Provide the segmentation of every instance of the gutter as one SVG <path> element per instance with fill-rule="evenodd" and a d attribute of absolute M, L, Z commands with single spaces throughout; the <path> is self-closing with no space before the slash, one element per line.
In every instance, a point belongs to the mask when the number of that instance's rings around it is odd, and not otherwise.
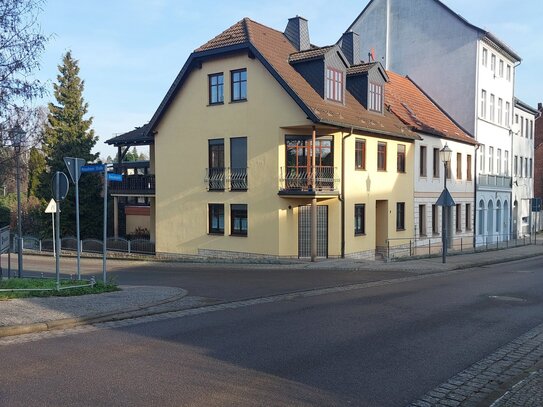
<path fill-rule="evenodd" d="M 342 149 L 341 172 L 341 192 L 339 198 L 340 203 L 341 201 L 341 258 L 345 258 L 346 229 L 345 226 L 345 184 L 345 143 L 346 139 L 353 135 L 353 127 L 351 127 L 350 132 L 346 136 L 342 135 Z"/>

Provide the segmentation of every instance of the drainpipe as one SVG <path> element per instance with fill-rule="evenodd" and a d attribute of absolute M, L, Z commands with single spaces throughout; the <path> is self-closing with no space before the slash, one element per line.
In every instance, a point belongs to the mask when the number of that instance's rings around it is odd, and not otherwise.
<path fill-rule="evenodd" d="M 317 209 L 316 186 L 316 128 L 317 127 L 313 126 L 312 137 L 312 148 L 311 152 L 312 156 L 311 165 L 312 170 L 311 173 L 311 179 L 314 196 L 311 203 L 311 262 L 315 262 L 317 255 Z"/>
<path fill-rule="evenodd" d="M 345 258 L 346 231 L 345 224 L 345 184 L 345 140 L 353 134 L 353 128 L 352 126 L 350 132 L 345 136 L 342 135 L 342 148 L 341 171 L 341 193 L 339 198 L 341 205 L 341 258 Z"/>
<path fill-rule="evenodd" d="M 478 164 L 478 159 L 480 144 L 477 144 L 475 148 L 474 167 L 474 172 L 473 176 L 474 182 L 474 198 L 473 219 L 474 223 L 472 227 L 474 232 L 473 235 L 473 247 L 476 248 L 476 237 L 478 232 L 477 215 L 478 208 L 477 191 L 478 169 L 477 170 Z"/>

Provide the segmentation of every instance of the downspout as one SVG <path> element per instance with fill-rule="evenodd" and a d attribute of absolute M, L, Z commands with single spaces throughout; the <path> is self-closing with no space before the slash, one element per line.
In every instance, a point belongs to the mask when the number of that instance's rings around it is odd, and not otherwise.
<path fill-rule="evenodd" d="M 478 165 L 478 159 L 480 144 L 477 144 L 475 148 L 475 153 L 474 162 L 475 160 L 473 177 L 474 179 L 474 205 L 473 212 L 474 210 L 473 219 L 474 222 L 473 227 L 474 232 L 473 235 L 473 248 L 477 247 L 476 246 L 476 237 L 478 232 L 477 215 L 478 208 L 477 195 Z"/>
<path fill-rule="evenodd" d="M 316 182 L 316 128 L 314 125 L 312 131 L 311 168 L 311 182 L 312 188 L 314 195 L 311 202 L 311 236 L 310 240 L 311 258 L 311 262 L 315 262 L 317 255 L 317 213 Z"/>
<path fill-rule="evenodd" d="M 510 131 L 511 139 L 511 168 L 510 166 L 511 174 L 510 204 L 509 207 L 510 211 L 509 218 L 509 239 L 514 235 L 516 238 L 518 230 L 518 224 L 517 226 L 517 230 L 513 230 L 513 192 L 514 177 L 517 175 L 513 173 L 514 147 L 514 135 L 511 129 Z M 515 115 L 514 113 L 515 109 L 515 97 L 514 93 L 516 78 L 516 68 L 521 65 L 522 61 L 518 61 L 518 63 L 514 65 L 513 70 L 513 76 L 512 80 L 513 86 L 513 99 L 511 104 L 511 108 L 510 129 L 514 122 L 513 122 Z"/>
<path fill-rule="evenodd" d="M 341 193 L 339 197 L 341 204 L 341 258 L 345 258 L 346 231 L 345 224 L 345 184 L 346 186 L 345 179 L 345 140 L 353 134 L 353 126 L 350 131 L 346 136 L 342 135 L 342 146 L 341 169 Z"/>

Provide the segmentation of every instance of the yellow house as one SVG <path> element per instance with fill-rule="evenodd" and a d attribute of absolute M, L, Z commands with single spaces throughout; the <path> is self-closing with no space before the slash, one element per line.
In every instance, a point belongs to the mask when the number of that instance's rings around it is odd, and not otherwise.
<path fill-rule="evenodd" d="M 411 237 L 413 233 L 414 143 L 419 137 L 384 107 L 384 89 L 389 77 L 379 63 L 360 63 L 357 34 L 347 32 L 337 45 L 316 48 L 310 44 L 306 19 L 291 18 L 284 33 L 245 18 L 196 50 L 190 56 L 145 130 L 143 137 L 155 139 L 151 149 L 151 172 L 155 174 L 156 190 L 151 202 L 151 234 L 155 238 L 157 256 L 198 255 L 224 257 L 361 257 L 373 259 L 390 239 Z"/>

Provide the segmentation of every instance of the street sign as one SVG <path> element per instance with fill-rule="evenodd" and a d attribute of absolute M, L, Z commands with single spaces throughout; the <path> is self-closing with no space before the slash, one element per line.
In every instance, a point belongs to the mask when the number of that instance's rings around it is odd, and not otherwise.
<path fill-rule="evenodd" d="M 10 232 L 9 227 L 5 227 L 0 229 L 0 254 L 7 252 L 9 250 L 10 240 Z"/>
<path fill-rule="evenodd" d="M 48 205 L 45 210 L 45 213 L 56 213 L 57 209 L 57 205 L 54 199 L 51 199 Z"/>
<path fill-rule="evenodd" d="M 531 202 L 532 204 L 532 212 L 540 212 L 542 209 L 542 199 L 540 198 L 532 198 Z"/>
<path fill-rule="evenodd" d="M 447 207 L 451 207 L 455 206 L 455 202 L 448 190 L 449 189 L 444 189 L 441 194 L 436 203 L 437 206 Z"/>
<path fill-rule="evenodd" d="M 81 168 L 81 173 L 82 173 L 103 172 L 105 169 L 106 168 L 105 164 L 94 164 L 90 165 L 83 165 Z"/>
<path fill-rule="evenodd" d="M 69 182 L 67 176 L 62 172 L 57 171 L 53 177 L 52 182 L 52 187 L 53 197 L 57 203 L 61 200 L 65 199 L 69 189 Z"/>
<path fill-rule="evenodd" d="M 86 161 L 84 159 L 78 158 L 68 157 L 64 157 L 64 161 L 65 163 L 71 178 L 74 183 L 77 183 L 80 177 L 81 173 L 81 167 L 84 166 Z"/>
<path fill-rule="evenodd" d="M 110 173 L 108 173 L 108 180 L 110 181 L 117 182 L 121 182 L 122 180 L 122 174 Z"/>

